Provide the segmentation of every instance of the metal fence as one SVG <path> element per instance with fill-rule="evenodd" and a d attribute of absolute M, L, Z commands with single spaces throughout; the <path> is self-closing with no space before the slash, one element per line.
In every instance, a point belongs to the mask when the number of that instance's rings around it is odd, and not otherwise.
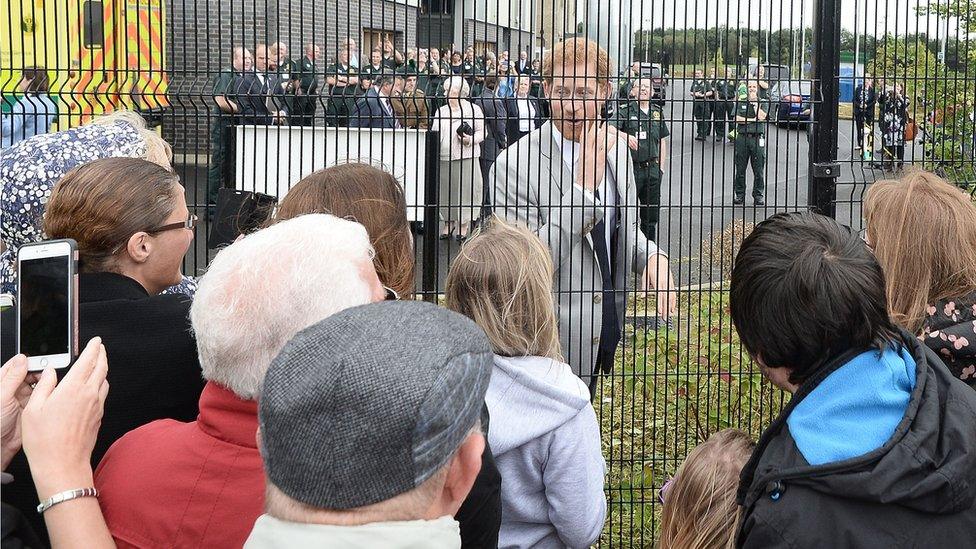
<path fill-rule="evenodd" d="M 450 108 L 442 84 L 452 74 L 464 79 L 481 106 L 516 93 L 523 74 L 534 110 L 558 125 L 567 112 L 555 107 L 536 64 L 561 40 L 582 36 L 595 40 L 610 54 L 610 96 L 605 99 L 569 89 L 569 99 L 593 102 L 595 117 L 621 121 L 640 110 L 630 92 L 648 84 L 670 135 L 661 161 L 660 216 L 652 237 L 669 256 L 679 295 L 678 313 L 664 321 L 655 313 L 655 295 L 641 293 L 638 274 L 613 291 L 629 295 L 625 327 L 615 362 L 596 385 L 594 405 L 600 419 L 608 470 L 606 490 L 610 511 L 601 544 L 609 546 L 652 546 L 660 512 L 658 490 L 696 444 L 718 429 L 736 426 L 756 435 L 774 418 L 785 397 L 766 384 L 739 345 L 729 320 L 726 282 L 735 250 L 752 225 L 779 211 L 816 209 L 859 229 L 861 199 L 873 180 L 894 175 L 902 161 L 936 171 L 969 190 L 975 186 L 973 121 L 976 63 L 971 0 L 809 1 L 668 2 L 528 0 L 71 0 L 64 2 L 10 0 L 0 8 L 0 76 L 5 124 L 48 116 L 48 111 L 24 114 L 24 69 L 43 67 L 57 113 L 51 132 L 82 123 L 101 113 L 124 107 L 143 112 L 171 144 L 190 208 L 203 219 L 186 262 L 186 273 L 201 274 L 215 251 L 207 246 L 214 215 L 213 196 L 218 186 L 265 193 L 278 198 L 310 171 L 354 159 L 382 165 L 402 182 L 416 233 L 417 297 L 434 300 L 442 293 L 447 270 L 462 244 L 454 238 L 441 239 L 445 215 L 476 219 L 491 207 L 519 206 L 497 192 L 499 173 L 483 178 L 471 166 L 488 169 L 494 158 L 464 166 L 439 159 L 440 134 L 420 128 L 349 128 L 348 118 L 371 85 L 396 70 L 422 92 L 427 115 L 413 118 L 437 126 L 437 109 Z M 747 139 L 763 140 L 765 203 L 733 203 L 736 148 Z M 734 125 L 735 106 L 748 101 L 750 79 L 755 79 L 768 115 L 762 138 L 746 135 Z M 505 98 L 509 117 L 485 116 L 485 123 L 510 134 L 498 148 L 527 146 L 518 115 L 527 103 Z M 529 195 L 546 195 L 564 181 L 527 166 L 517 168 Z M 885 104 L 855 110 L 867 73 L 873 74 L 875 94 Z M 618 149 L 619 177 L 649 169 Z M 572 310 L 575 340 L 587 341 L 600 334 L 581 333 L 594 323 Z M 560 266 L 562 278 L 598 276 L 571 261 Z M 622 215 L 639 216 L 639 202 L 623 193 L 617 202 Z M 553 216 L 571 216 L 578 205 L 544 204 Z M 552 145 L 528 151 L 536 159 L 555 159 Z M 746 171 L 746 190 L 754 190 L 752 171 Z M 914 139 L 903 143 L 907 127 L 915 129 Z M 620 238 L 645 238 L 631 231 Z"/>

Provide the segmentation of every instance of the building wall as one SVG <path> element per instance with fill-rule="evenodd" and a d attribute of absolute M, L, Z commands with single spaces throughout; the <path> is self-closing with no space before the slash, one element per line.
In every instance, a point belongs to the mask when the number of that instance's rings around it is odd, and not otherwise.
<path fill-rule="evenodd" d="M 170 79 L 169 95 L 173 108 L 163 121 L 163 134 L 179 157 L 205 162 L 210 152 L 210 125 L 213 119 L 212 86 L 219 71 L 230 66 L 231 48 L 242 45 L 253 51 L 255 43 L 280 41 L 289 46 L 291 58 L 303 55 L 303 45 L 311 41 L 320 46 L 322 55 L 320 62 L 321 70 L 335 56 L 340 38 L 352 37 L 359 43 L 363 29 L 378 29 L 394 32 L 399 50 L 417 45 L 417 0 L 411 0 L 407 3 L 384 0 L 167 0 L 167 56 Z M 368 59 L 369 52 L 360 51 L 360 57 Z"/>
<path fill-rule="evenodd" d="M 534 11 L 534 23 L 533 28 L 535 40 L 535 57 L 540 57 L 541 49 L 549 49 L 554 44 L 562 40 L 565 35 L 575 33 L 577 17 L 576 3 L 572 0 L 537 0 L 537 5 Z"/>
<path fill-rule="evenodd" d="M 530 50 L 532 42 L 531 33 L 475 20 L 466 20 L 464 26 L 464 45 L 471 45 L 478 41 L 490 42 L 496 45 L 495 52 L 509 51 L 511 59 L 518 59 L 518 52 L 522 49 Z"/>

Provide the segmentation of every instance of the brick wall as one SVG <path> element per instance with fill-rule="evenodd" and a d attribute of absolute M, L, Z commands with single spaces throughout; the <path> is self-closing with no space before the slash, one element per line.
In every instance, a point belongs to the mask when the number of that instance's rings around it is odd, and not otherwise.
<path fill-rule="evenodd" d="M 211 95 L 213 83 L 220 70 L 230 66 L 232 47 L 242 45 L 253 51 L 255 43 L 280 41 L 289 46 L 291 58 L 303 55 L 303 45 L 311 40 L 321 47 L 320 67 L 323 72 L 329 59 L 334 58 L 340 38 L 352 37 L 359 42 L 362 28 L 389 30 L 396 33 L 400 50 L 417 45 L 417 8 L 384 0 L 167 0 L 167 56 L 170 79 L 169 97 L 173 107 L 163 120 L 163 135 L 173 145 L 175 154 L 189 162 L 205 162 L 210 151 L 209 134 L 213 106 Z M 359 54 L 368 59 L 368 51 Z"/>

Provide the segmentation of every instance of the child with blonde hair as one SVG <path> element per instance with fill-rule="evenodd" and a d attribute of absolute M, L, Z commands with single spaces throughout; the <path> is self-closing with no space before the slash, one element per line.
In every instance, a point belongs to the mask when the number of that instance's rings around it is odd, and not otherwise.
<path fill-rule="evenodd" d="M 590 547 L 601 534 L 607 510 L 603 487 L 605 467 L 596 415 L 591 405 L 588 388 L 562 359 L 553 294 L 553 267 L 548 250 L 533 232 L 495 220 L 464 244 L 448 275 L 446 289 L 447 307 L 472 319 L 486 332 L 496 355 L 486 400 L 490 416 L 488 439 L 501 476 L 502 520 L 498 547 Z"/>
<path fill-rule="evenodd" d="M 663 509 L 659 545 L 659 549 L 733 549 L 740 512 L 736 497 L 740 473 L 756 446 L 747 433 L 734 429 L 725 429 L 712 435 L 690 453 L 673 478 L 661 490 Z"/>

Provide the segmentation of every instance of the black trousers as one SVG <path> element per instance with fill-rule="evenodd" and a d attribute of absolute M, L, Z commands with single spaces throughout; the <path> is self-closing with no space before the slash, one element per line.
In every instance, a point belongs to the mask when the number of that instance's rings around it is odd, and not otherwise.
<path fill-rule="evenodd" d="M 863 147 L 864 133 L 865 125 L 873 132 L 874 114 L 872 111 L 862 111 L 855 109 L 854 113 L 855 131 L 858 147 Z"/>
<path fill-rule="evenodd" d="M 293 99 L 291 111 L 289 113 L 288 120 L 290 125 L 307 126 L 312 126 L 317 105 L 314 98 L 304 97 L 297 97 Z"/>
<path fill-rule="evenodd" d="M 489 180 L 490 170 L 494 163 L 494 156 L 487 158 L 483 157 L 479 158 L 479 162 L 483 180 L 483 194 L 481 214 L 483 218 L 489 217 L 493 210 L 493 201 L 494 187 L 493 182 Z"/>

